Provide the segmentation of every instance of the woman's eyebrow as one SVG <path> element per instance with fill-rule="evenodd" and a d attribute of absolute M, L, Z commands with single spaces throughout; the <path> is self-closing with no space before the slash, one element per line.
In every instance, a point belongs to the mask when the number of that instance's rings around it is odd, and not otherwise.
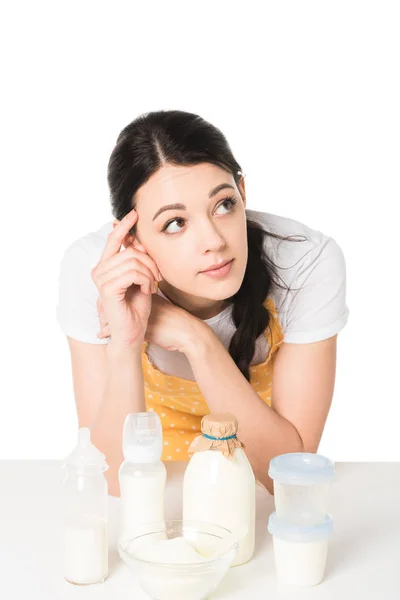
<path fill-rule="evenodd" d="M 220 192 L 222 189 L 229 188 L 234 190 L 236 188 L 230 184 L 226 183 L 222 183 L 217 186 L 210 191 L 209 196 L 210 199 Z"/>
<path fill-rule="evenodd" d="M 179 203 L 174 204 L 166 205 L 162 207 L 157 211 L 152 220 L 154 221 L 162 212 L 169 210 L 186 210 L 186 205 Z M 212 189 L 209 193 L 209 198 L 211 199 L 216 195 L 223 189 L 229 188 L 234 190 L 235 188 L 230 184 L 226 183 L 222 183 Z"/>

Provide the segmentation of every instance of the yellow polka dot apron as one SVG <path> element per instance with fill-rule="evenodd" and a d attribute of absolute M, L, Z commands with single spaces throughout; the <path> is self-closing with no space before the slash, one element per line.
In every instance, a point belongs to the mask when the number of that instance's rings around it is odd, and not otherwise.
<path fill-rule="evenodd" d="M 162 461 L 187 460 L 192 456 L 188 452 L 188 448 L 194 438 L 201 433 L 201 420 L 204 415 L 211 413 L 197 383 L 193 381 L 163 373 L 154 367 L 146 352 L 148 342 L 144 342 L 142 350 L 142 364 L 144 380 L 146 405 L 147 411 L 153 411 L 157 413 L 162 423 L 164 443 Z M 264 401 L 271 407 L 273 366 L 278 348 L 282 344 L 284 335 L 278 319 L 278 314 L 272 298 L 267 298 L 264 304 L 271 314 L 270 323 L 264 332 L 269 345 L 269 352 L 266 360 L 262 363 L 250 366 L 250 384 Z"/>

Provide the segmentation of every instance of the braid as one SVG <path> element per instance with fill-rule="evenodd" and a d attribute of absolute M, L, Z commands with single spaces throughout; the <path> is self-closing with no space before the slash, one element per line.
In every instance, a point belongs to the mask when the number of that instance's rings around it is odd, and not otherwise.
<path fill-rule="evenodd" d="M 276 266 L 267 255 L 264 248 L 265 237 L 270 236 L 281 240 L 300 241 L 305 240 L 296 239 L 292 236 L 284 237 L 267 231 L 258 223 L 247 218 L 248 258 L 246 270 L 241 287 L 231 299 L 233 303 L 232 318 L 236 328 L 229 345 L 229 352 L 239 369 L 248 381 L 250 381 L 249 367 L 254 355 L 257 339 L 270 325 L 271 316 L 269 311 L 263 304 L 275 286 L 285 289 L 290 289 L 286 284 L 282 286 L 277 279 L 283 281 L 277 273 Z"/>

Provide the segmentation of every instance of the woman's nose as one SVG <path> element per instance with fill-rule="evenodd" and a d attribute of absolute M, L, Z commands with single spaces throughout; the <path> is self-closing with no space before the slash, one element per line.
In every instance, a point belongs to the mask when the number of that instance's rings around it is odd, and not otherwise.
<path fill-rule="evenodd" d="M 211 251 L 215 252 L 221 250 L 225 245 L 225 241 L 215 225 L 209 223 L 204 225 L 199 235 L 199 239 L 201 240 L 201 244 L 203 252 Z"/>

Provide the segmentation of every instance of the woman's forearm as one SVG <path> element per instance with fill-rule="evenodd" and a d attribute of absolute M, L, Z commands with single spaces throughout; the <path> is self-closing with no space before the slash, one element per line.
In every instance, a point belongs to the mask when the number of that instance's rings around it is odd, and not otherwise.
<path fill-rule="evenodd" d="M 108 482 L 109 493 L 114 496 L 120 496 L 118 477 L 118 470 L 123 459 L 122 442 L 123 424 L 128 413 L 146 411 L 145 404 L 144 383 L 142 370 L 141 345 L 130 346 L 114 345 L 111 340 L 107 346 L 107 370 L 106 385 L 103 399 L 91 428 L 91 441 L 99 450 L 105 454 L 107 463 L 109 467 L 105 474 Z"/>
<path fill-rule="evenodd" d="M 242 374 L 221 342 L 212 329 L 207 325 L 200 323 L 191 345 L 187 349 L 186 355 L 190 363 L 197 382 L 209 407 L 210 411 L 234 413 L 239 423 L 239 435 L 246 447 L 246 452 L 251 463 L 256 476 L 267 488 L 269 492 L 273 494 L 273 483 L 268 474 L 269 462 L 273 457 L 283 453 L 303 451 L 302 442 L 297 431 L 292 424 L 277 413 L 264 402 Z"/>

